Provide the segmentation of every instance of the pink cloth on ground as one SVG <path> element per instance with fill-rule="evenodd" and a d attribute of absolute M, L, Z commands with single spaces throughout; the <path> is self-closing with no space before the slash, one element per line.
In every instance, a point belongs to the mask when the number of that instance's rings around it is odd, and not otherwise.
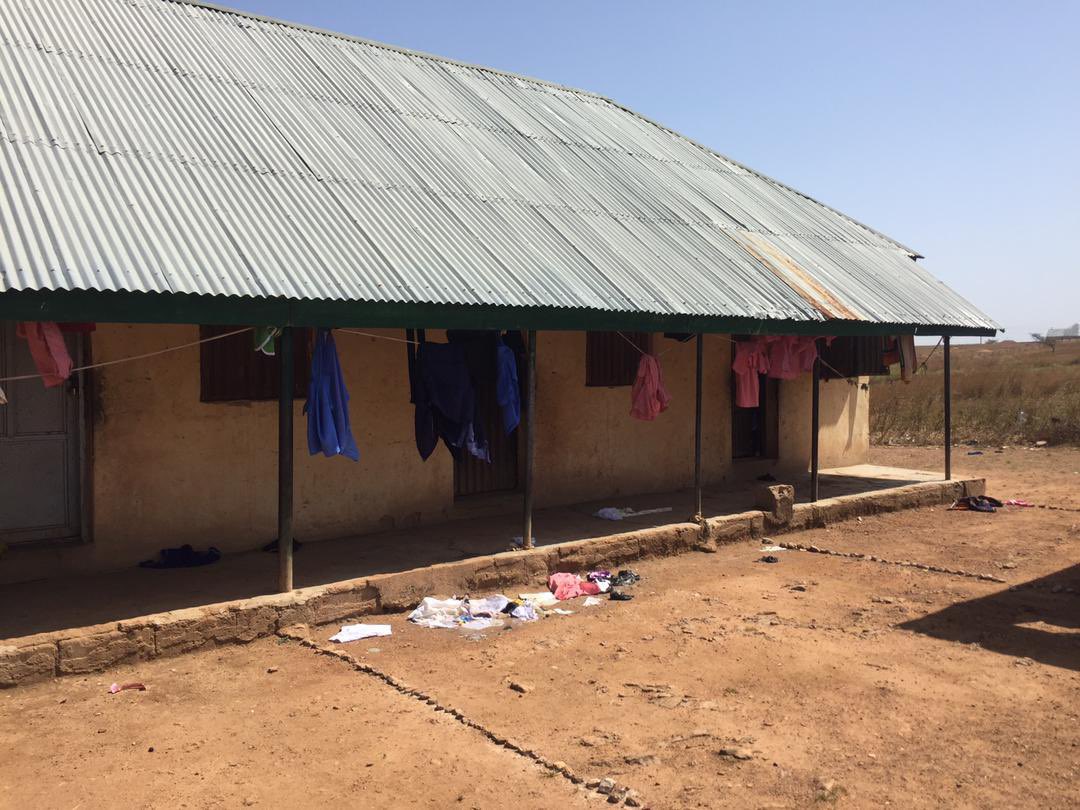
<path fill-rule="evenodd" d="M 556 573 L 549 576 L 548 583 L 549 589 L 558 600 L 565 600 L 584 595 L 595 595 L 601 592 L 599 587 L 596 583 L 581 580 L 577 575 L 569 573 Z"/>
<path fill-rule="evenodd" d="M 657 415 L 667 409 L 671 398 L 664 385 L 661 368 L 657 357 L 651 354 L 643 354 L 639 363 L 637 374 L 632 390 L 632 406 L 629 414 L 635 418 L 648 421 L 655 420 Z"/>
<path fill-rule="evenodd" d="M 19 322 L 16 328 L 16 334 L 20 337 L 26 339 L 37 370 L 42 377 L 45 387 L 53 387 L 65 381 L 71 374 L 73 363 L 67 349 L 63 335 L 55 322 Z"/>
<path fill-rule="evenodd" d="M 736 407 L 753 408 L 758 407 L 760 397 L 759 374 L 768 373 L 769 365 L 766 341 L 761 338 L 737 342 L 732 368 L 736 376 Z"/>

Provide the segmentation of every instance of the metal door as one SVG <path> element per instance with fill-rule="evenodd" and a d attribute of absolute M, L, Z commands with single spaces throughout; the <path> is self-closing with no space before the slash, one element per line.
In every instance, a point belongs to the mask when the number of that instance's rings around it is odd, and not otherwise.
<path fill-rule="evenodd" d="M 79 538 L 81 529 L 80 486 L 80 399 L 73 377 L 65 384 L 47 389 L 39 378 L 0 384 L 8 397 L 8 404 L 0 406 L 0 542 L 13 544 Z M 36 370 L 26 341 L 15 336 L 15 323 L 3 321 L 0 325 L 0 377 L 34 374 Z M 66 335 L 69 352 L 78 361 L 78 336 Z"/>

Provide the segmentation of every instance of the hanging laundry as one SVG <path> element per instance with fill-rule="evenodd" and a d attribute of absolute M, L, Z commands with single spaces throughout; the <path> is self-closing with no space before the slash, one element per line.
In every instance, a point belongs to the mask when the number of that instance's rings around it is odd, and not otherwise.
<path fill-rule="evenodd" d="M 520 400 L 520 390 L 517 372 L 517 358 L 514 351 L 500 339 L 497 348 L 497 368 L 496 389 L 497 401 L 501 411 L 503 429 L 507 436 L 516 429 L 520 422 L 521 405 Z"/>
<path fill-rule="evenodd" d="M 786 380 L 796 379 L 803 372 L 802 363 L 803 338 L 792 336 L 778 336 L 766 339 L 766 348 L 769 366 L 768 377 Z"/>
<path fill-rule="evenodd" d="M 806 336 L 801 336 L 797 339 L 796 352 L 800 372 L 806 373 L 812 371 L 819 356 L 818 342 L 818 338 Z M 827 343 L 832 343 L 833 337 L 825 338 Z"/>
<path fill-rule="evenodd" d="M 328 457 L 343 455 L 355 461 L 359 460 L 359 450 L 352 435 L 348 408 L 349 396 L 345 386 L 333 337 L 329 329 L 318 329 L 313 350 L 308 398 L 303 409 L 308 418 L 308 445 L 311 456 L 321 452 Z"/>
<path fill-rule="evenodd" d="M 258 326 L 253 328 L 253 338 L 254 350 L 268 356 L 274 356 L 276 353 L 276 342 L 282 333 L 281 327 L 263 326 Z"/>
<path fill-rule="evenodd" d="M 476 416 L 475 394 L 464 349 L 460 344 L 444 344 L 425 342 L 419 346 L 416 359 L 418 370 L 413 376 L 414 390 L 416 444 L 422 459 L 426 460 L 434 450 L 440 437 L 455 455 L 461 448 L 480 459 L 490 462 L 488 444 Z"/>
<path fill-rule="evenodd" d="M 736 376 L 736 406 L 744 408 L 758 408 L 760 400 L 760 384 L 759 375 L 769 372 L 769 363 L 766 342 L 760 338 L 755 338 L 745 341 L 740 341 L 735 344 L 735 356 L 731 367 Z"/>
<path fill-rule="evenodd" d="M 651 422 L 670 405 L 671 398 L 664 385 L 661 368 L 658 359 L 655 355 L 645 353 L 640 359 L 636 378 L 631 391 L 632 404 L 630 415 L 635 418 Z"/>
<path fill-rule="evenodd" d="M 53 387 L 62 383 L 70 376 L 73 366 L 64 338 L 56 323 L 50 322 L 19 322 L 16 328 L 16 334 L 27 341 L 35 365 L 44 382 L 45 387 Z"/>
<path fill-rule="evenodd" d="M 910 382 L 914 375 L 917 365 L 917 359 L 916 355 L 913 335 L 902 335 L 897 339 L 900 356 L 901 374 L 901 379 L 905 382 Z"/>

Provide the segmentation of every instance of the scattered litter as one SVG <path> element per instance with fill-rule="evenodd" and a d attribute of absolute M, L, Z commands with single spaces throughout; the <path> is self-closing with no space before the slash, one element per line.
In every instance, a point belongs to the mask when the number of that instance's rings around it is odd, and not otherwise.
<path fill-rule="evenodd" d="M 974 451 L 970 451 L 966 454 L 969 456 L 979 456 L 983 455 L 983 451 L 976 450 Z"/>
<path fill-rule="evenodd" d="M 1023 499 L 1009 499 L 1004 502 L 1004 506 L 1023 507 L 1033 507 L 1036 505 Z"/>
<path fill-rule="evenodd" d="M 780 562 L 779 558 L 773 555 L 764 555 L 758 560 L 761 562 L 773 564 Z"/>
<path fill-rule="evenodd" d="M 633 599 L 633 595 L 627 593 L 614 590 L 610 590 L 609 599 L 612 601 L 629 601 Z"/>
<path fill-rule="evenodd" d="M 409 621 L 426 627 L 448 629 L 459 626 L 465 613 L 463 600 L 457 599 L 445 599 L 441 600 L 433 597 L 425 597 L 417 608 L 412 611 L 408 617 Z"/>
<path fill-rule="evenodd" d="M 387 624 L 369 624 L 359 623 L 350 625 L 343 625 L 338 633 L 330 637 L 330 641 L 341 643 L 346 643 L 372 637 L 391 636 L 391 626 Z"/>
<path fill-rule="evenodd" d="M 510 603 L 510 599 L 500 594 L 473 600 L 474 599 L 465 600 L 465 606 L 468 613 L 474 617 L 493 617 L 503 613 Z"/>
<path fill-rule="evenodd" d="M 975 511 L 991 513 L 1004 505 L 1002 501 L 992 497 L 983 495 L 977 495 L 963 497 L 957 500 L 949 507 L 949 511 Z"/>
<path fill-rule="evenodd" d="M 635 584 L 640 581 L 641 577 L 635 572 L 630 569 L 619 570 L 617 575 L 610 580 L 611 587 L 621 587 Z"/>
<path fill-rule="evenodd" d="M 560 608 L 554 608 L 551 612 L 560 615 L 573 615 L 574 611 Z M 587 599 L 595 599 L 595 597 L 587 597 Z M 600 600 L 595 600 L 598 602 Z"/>
<path fill-rule="evenodd" d="M 530 593 L 523 593 L 519 594 L 519 598 L 525 602 L 539 609 L 547 609 L 558 605 L 559 600 L 549 591 L 544 592 Z"/>
<path fill-rule="evenodd" d="M 591 571 L 587 574 L 586 579 L 591 582 L 595 582 L 601 580 L 610 580 L 612 576 L 611 572 L 604 569 Z"/>
<path fill-rule="evenodd" d="M 533 686 L 523 682 L 512 681 L 507 685 L 511 690 L 521 694 L 525 694 L 533 691 Z"/>
<path fill-rule="evenodd" d="M 594 517 L 612 521 L 618 521 L 628 518 L 661 513 L 671 512 L 673 507 L 663 507 L 637 510 L 627 507 L 620 508 L 616 507 L 604 507 L 594 513 Z"/>
<path fill-rule="evenodd" d="M 1034 443 L 1035 448 L 1036 447 L 1045 447 L 1049 444 L 1047 440 L 1039 440 Z"/>
<path fill-rule="evenodd" d="M 583 580 L 577 575 L 569 573 L 554 573 L 548 579 L 548 585 L 549 589 L 559 601 L 575 598 L 584 595 L 594 595 L 601 592 L 597 583 Z"/>
<path fill-rule="evenodd" d="M 279 668 L 275 666 L 271 666 L 267 668 L 266 672 L 269 674 L 273 674 L 279 671 Z"/>
<path fill-rule="evenodd" d="M 584 607 L 591 607 L 598 606 L 602 604 L 602 600 L 598 599 L 598 597 L 590 596 L 585 599 L 584 604 L 583 602 Z"/>
<path fill-rule="evenodd" d="M 761 547 L 760 551 L 765 552 L 775 552 L 782 551 L 785 549 L 783 547 L 776 545 L 765 545 Z"/>
<path fill-rule="evenodd" d="M 115 694 L 127 690 L 144 691 L 148 690 L 144 684 L 137 682 L 132 682 L 120 684 L 114 682 L 108 690 L 110 694 Z"/>

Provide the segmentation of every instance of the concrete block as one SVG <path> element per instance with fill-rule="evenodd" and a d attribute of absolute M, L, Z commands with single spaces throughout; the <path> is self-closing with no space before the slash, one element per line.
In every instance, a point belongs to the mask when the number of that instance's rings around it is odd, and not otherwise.
<path fill-rule="evenodd" d="M 156 653 L 154 634 L 150 627 L 139 627 L 123 631 L 115 629 L 104 632 L 81 634 L 59 640 L 59 657 L 57 669 L 60 674 L 71 674 L 95 672 L 128 660 L 144 660 L 154 657 Z"/>
<path fill-rule="evenodd" d="M 0 647 L 0 689 L 49 678 L 55 675 L 58 661 L 58 645 L 54 642 L 41 642 L 28 645 Z"/>
<path fill-rule="evenodd" d="M 794 486 L 787 484 L 759 486 L 755 492 L 755 506 L 766 514 L 771 521 L 778 525 L 785 525 L 792 520 L 795 495 Z"/>

